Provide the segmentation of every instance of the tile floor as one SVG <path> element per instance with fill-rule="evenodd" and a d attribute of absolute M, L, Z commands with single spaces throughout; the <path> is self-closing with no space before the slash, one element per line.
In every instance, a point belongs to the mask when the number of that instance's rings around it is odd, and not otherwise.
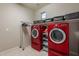
<path fill-rule="evenodd" d="M 6 50 L 2 52 L 0 52 L 0 56 L 47 56 L 48 55 L 47 52 L 43 51 L 39 52 L 35 50 L 29 46 L 27 47 L 26 47 L 24 51 L 20 48 L 18 47 L 13 48 Z"/>

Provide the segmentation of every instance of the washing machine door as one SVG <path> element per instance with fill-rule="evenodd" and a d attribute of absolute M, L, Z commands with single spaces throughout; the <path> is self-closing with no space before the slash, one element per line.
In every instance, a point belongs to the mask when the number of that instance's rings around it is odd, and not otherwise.
<path fill-rule="evenodd" d="M 49 34 L 50 40 L 55 43 L 58 44 L 59 44 L 63 43 L 66 39 L 66 35 L 64 31 L 62 29 L 58 28 L 55 28 L 51 30 Z"/>
<path fill-rule="evenodd" d="M 38 30 L 36 29 L 32 29 L 32 36 L 33 38 L 37 38 L 38 36 Z"/>

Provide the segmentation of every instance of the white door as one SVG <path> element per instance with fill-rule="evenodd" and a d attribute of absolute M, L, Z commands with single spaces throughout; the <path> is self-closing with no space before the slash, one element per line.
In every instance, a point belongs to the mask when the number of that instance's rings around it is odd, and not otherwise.
<path fill-rule="evenodd" d="M 62 29 L 56 28 L 55 28 L 51 30 L 49 34 L 50 40 L 55 43 L 58 44 L 60 44 L 64 42 L 66 38 L 66 34 L 65 33 Z"/>
<path fill-rule="evenodd" d="M 38 36 L 38 30 L 36 29 L 32 29 L 32 36 L 33 38 L 37 38 Z"/>

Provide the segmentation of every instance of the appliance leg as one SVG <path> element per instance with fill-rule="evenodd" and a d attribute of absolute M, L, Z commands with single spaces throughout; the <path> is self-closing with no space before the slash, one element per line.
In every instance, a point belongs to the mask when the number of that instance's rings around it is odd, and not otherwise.
<path fill-rule="evenodd" d="M 18 48 L 23 48 L 21 46 Z"/>
<path fill-rule="evenodd" d="M 22 50 L 24 51 L 24 47 Z"/>
<path fill-rule="evenodd" d="M 23 37 L 22 26 L 20 28 L 20 44 L 19 48 L 24 48 L 23 47 Z M 23 50 L 24 49 L 22 49 L 22 50 Z"/>

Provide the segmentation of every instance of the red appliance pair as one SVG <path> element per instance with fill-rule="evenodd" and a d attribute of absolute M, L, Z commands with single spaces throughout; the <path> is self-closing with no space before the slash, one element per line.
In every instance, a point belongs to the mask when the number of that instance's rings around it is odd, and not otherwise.
<path fill-rule="evenodd" d="M 59 23 L 55 23 L 57 22 L 53 23 L 51 23 L 53 22 L 49 23 L 48 28 L 48 55 L 51 56 L 65 56 L 69 55 L 69 23 L 61 23 L 63 22 Z"/>
<path fill-rule="evenodd" d="M 52 22 L 49 22 L 48 25 L 48 55 L 51 56 L 65 56 L 69 55 L 69 23 L 65 23 L 61 22 L 62 23 L 58 23 L 54 22 L 56 23 Z M 39 51 L 42 49 L 42 40 L 43 36 L 42 38 L 42 33 L 45 28 L 44 29 L 43 25 L 35 24 L 37 25 L 33 25 L 32 28 L 32 41 L 31 39 L 32 43 L 31 45 L 33 46 L 31 47 Z"/>
<path fill-rule="evenodd" d="M 32 32 L 31 37 L 31 44 L 32 48 L 33 48 L 39 51 L 42 49 L 42 39 L 43 35 L 42 37 L 43 32 L 45 29 L 45 27 L 41 24 L 34 24 L 36 25 L 32 25 L 31 30 L 31 34 Z"/>

